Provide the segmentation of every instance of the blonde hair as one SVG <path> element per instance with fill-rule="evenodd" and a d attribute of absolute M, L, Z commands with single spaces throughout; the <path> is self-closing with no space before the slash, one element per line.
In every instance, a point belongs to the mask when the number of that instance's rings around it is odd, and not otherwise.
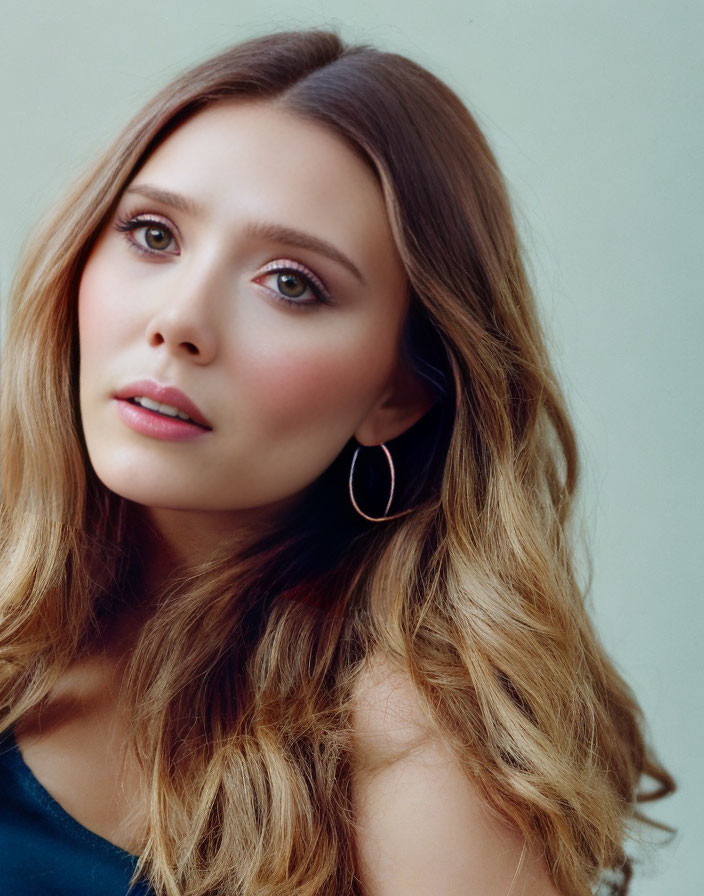
<path fill-rule="evenodd" d="M 350 716 L 356 679 L 370 657 L 381 654 L 410 674 L 429 716 L 487 802 L 543 848 L 553 879 L 564 896 L 587 896 L 608 868 L 620 871 L 611 891 L 625 894 L 630 871 L 623 845 L 639 801 L 671 792 L 673 781 L 645 747 L 638 704 L 597 641 L 575 570 L 572 506 L 578 480 L 578 456 L 573 429 L 545 345 L 501 173 L 475 121 L 451 89 L 409 59 L 367 47 L 347 46 L 333 33 L 314 31 L 270 35 L 232 48 L 181 76 L 146 106 L 28 244 L 13 290 L 2 363 L 0 582 L 0 688 L 3 730 L 42 703 L 71 663 L 90 652 L 117 599 L 127 601 L 137 593 L 140 572 L 136 533 L 138 508 L 104 488 L 91 469 L 78 414 L 77 288 L 85 258 L 123 191 L 150 153 L 178 126 L 210 103 L 239 97 L 274 102 L 330 129 L 354 147 L 378 175 L 412 293 L 403 351 L 437 396 L 435 408 L 394 445 L 407 515 L 379 526 L 358 520 L 346 502 L 347 449 L 313 487 L 298 515 L 244 549 L 233 540 L 196 569 L 177 569 L 162 587 L 130 658 L 125 681 L 132 708 L 131 747 L 141 769 L 149 810 L 147 838 L 138 866 L 160 896 L 358 894 L 350 802 L 354 747 Z M 638 791 L 643 774 L 659 783 L 650 795 Z"/>

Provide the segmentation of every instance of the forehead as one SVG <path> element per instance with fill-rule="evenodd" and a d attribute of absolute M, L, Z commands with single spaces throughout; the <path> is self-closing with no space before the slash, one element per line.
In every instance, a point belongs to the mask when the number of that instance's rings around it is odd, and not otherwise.
<path fill-rule="evenodd" d="M 302 226 L 328 240 L 343 242 L 349 251 L 377 255 L 380 251 L 390 254 L 397 265 L 399 261 L 381 188 L 375 172 L 345 140 L 327 128 L 269 101 L 226 101 L 212 105 L 183 124 L 158 147 L 134 179 L 138 183 L 144 182 L 185 194 L 210 215 L 231 221 L 241 218 L 272 221 L 294 227 Z"/>

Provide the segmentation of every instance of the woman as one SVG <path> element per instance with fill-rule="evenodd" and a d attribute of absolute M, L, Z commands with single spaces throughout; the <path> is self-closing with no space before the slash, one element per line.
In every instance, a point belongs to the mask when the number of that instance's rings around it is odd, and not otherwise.
<path fill-rule="evenodd" d="M 14 289 L 2 362 L 2 655 L 3 805 L 14 805 L 14 825 L 5 827 L 3 860 L 16 894 L 42 891 L 124 893 L 129 879 L 160 894 L 393 894 L 583 896 L 598 886 L 625 894 L 631 869 L 623 844 L 640 802 L 672 791 L 672 779 L 645 748 L 637 704 L 595 638 L 574 568 L 569 517 L 579 474 L 575 438 L 544 344 L 500 171 L 474 120 L 449 88 L 406 58 L 344 43 L 331 32 L 273 34 L 235 47 L 183 75 L 146 106 L 29 244 Z M 639 789 L 644 774 L 657 781 L 650 794 Z"/>

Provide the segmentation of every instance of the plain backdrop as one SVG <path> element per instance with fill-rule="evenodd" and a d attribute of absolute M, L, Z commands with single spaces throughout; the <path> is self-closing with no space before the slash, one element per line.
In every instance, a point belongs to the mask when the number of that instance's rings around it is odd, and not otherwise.
<path fill-rule="evenodd" d="M 691 896 L 702 891 L 697 857 L 704 832 L 700 819 L 704 794 L 702 763 L 703 526 L 701 513 L 704 448 L 702 385 L 704 194 L 704 3 L 681 0 L 588 0 L 434 0 L 318 0 L 295 4 L 247 0 L 189 3 L 167 0 L 100 2 L 0 1 L 0 67 L 2 90 L 0 157 L 0 288 L 5 296 L 22 239 L 32 239 L 32 224 L 147 98 L 182 69 L 231 43 L 272 30 L 331 25 L 347 38 L 407 54 L 445 79 L 470 107 L 492 144 L 508 180 L 553 351 L 578 431 L 584 462 L 581 507 L 593 547 L 594 575 L 590 597 L 602 636 L 643 705 L 654 746 L 678 780 L 679 792 L 651 811 L 680 830 L 672 844 L 656 851 L 641 846 L 633 896 Z"/>

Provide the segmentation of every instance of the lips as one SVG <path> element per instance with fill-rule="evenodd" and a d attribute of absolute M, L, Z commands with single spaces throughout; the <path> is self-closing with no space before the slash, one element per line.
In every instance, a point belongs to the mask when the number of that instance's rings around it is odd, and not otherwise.
<path fill-rule="evenodd" d="M 196 423 L 206 429 L 211 430 L 212 426 L 199 409 L 183 392 L 174 387 L 162 385 L 152 380 L 141 380 L 130 383 L 121 389 L 112 397 L 125 400 L 137 397 L 146 397 L 158 402 L 170 405 L 185 413 Z"/>

